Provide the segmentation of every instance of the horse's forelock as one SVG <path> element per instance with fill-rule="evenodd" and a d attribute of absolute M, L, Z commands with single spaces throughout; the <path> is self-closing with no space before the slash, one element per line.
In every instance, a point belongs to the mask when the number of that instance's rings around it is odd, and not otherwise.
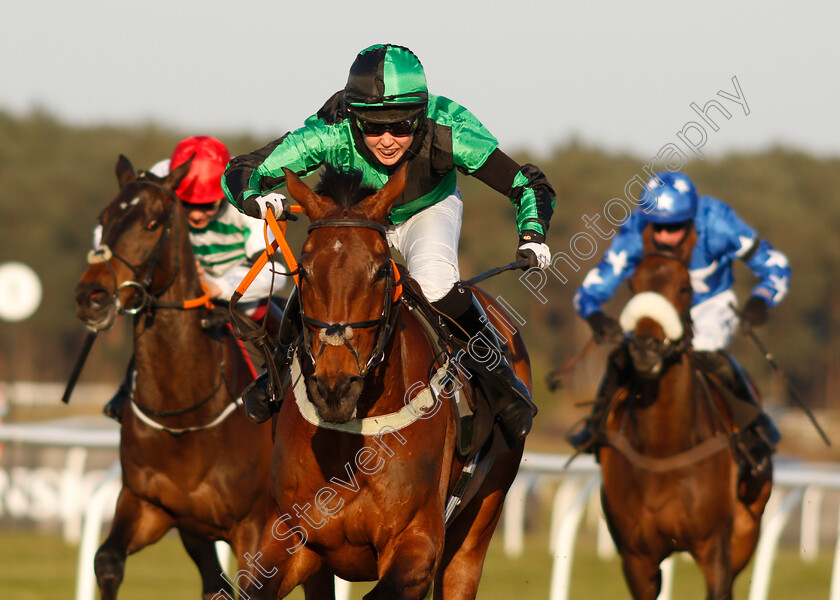
<path fill-rule="evenodd" d="M 98 217 L 98 222 L 103 225 L 108 221 L 108 228 L 114 231 L 121 231 L 129 223 L 134 221 L 145 213 L 146 209 L 139 211 L 133 209 L 154 206 L 148 202 L 161 201 L 163 211 L 167 210 L 167 201 L 171 198 L 160 188 L 155 188 L 154 186 L 144 185 L 144 182 L 158 182 L 161 178 L 146 172 L 140 172 L 137 178 L 125 184 L 111 203 L 102 210 Z M 143 191 L 154 195 L 144 202 L 143 197 Z M 171 208 L 178 209 L 181 203 L 171 203 Z"/>
<path fill-rule="evenodd" d="M 349 209 L 377 191 L 375 187 L 362 183 L 362 172 L 354 169 L 346 170 L 327 165 L 320 181 L 314 189 L 315 194 L 331 198 L 339 206 L 345 209 Z"/>

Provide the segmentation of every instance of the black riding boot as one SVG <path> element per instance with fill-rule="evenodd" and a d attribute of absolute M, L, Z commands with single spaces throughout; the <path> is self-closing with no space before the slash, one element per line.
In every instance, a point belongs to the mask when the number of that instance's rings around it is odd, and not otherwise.
<path fill-rule="evenodd" d="M 531 429 L 533 418 L 537 413 L 537 407 L 532 401 L 529 389 L 515 373 L 502 350 L 499 340 L 492 327 L 486 326 L 489 322 L 483 308 L 469 289 L 456 285 L 445 297 L 433 303 L 436 308 L 454 320 L 457 326 L 450 327 L 458 338 L 468 343 L 468 351 L 460 355 L 467 361 L 466 365 L 472 372 L 488 374 L 494 388 L 500 394 L 491 394 L 490 403 L 497 418 L 508 436 L 514 440 L 523 439 Z"/>
<path fill-rule="evenodd" d="M 752 386 L 746 373 L 730 354 L 724 351 L 716 352 L 696 352 L 702 367 L 726 387 L 722 394 L 724 400 L 736 426 L 743 434 L 744 449 L 748 454 L 747 459 L 751 464 L 751 470 L 755 473 L 765 469 L 781 438 L 781 434 L 769 416 L 764 412 L 755 395 Z"/>
<path fill-rule="evenodd" d="M 119 386 L 116 392 L 107 403 L 103 406 L 103 412 L 106 416 L 115 420 L 119 423 L 121 423 L 126 402 L 131 396 L 131 392 L 132 382 L 134 378 L 134 357 L 132 356 L 128 365 L 125 377 Z"/>
<path fill-rule="evenodd" d="M 566 438 L 568 442 L 579 453 L 595 453 L 599 445 L 605 418 L 604 412 L 608 407 L 608 403 L 619 388 L 626 383 L 627 377 L 625 372 L 628 364 L 626 347 L 622 345 L 609 354 L 605 373 L 600 383 L 590 414 L 586 416 L 579 431 L 567 434 Z"/>
<path fill-rule="evenodd" d="M 299 296 L 295 287 L 288 298 L 279 327 L 277 348 L 274 354 L 274 363 L 277 374 L 277 381 L 272 381 L 269 370 L 264 371 L 241 393 L 247 417 L 256 423 L 261 423 L 267 420 L 275 413 L 279 411 L 281 403 L 290 379 L 289 368 L 291 363 L 294 343 L 298 333 L 297 324 L 300 313 Z"/>

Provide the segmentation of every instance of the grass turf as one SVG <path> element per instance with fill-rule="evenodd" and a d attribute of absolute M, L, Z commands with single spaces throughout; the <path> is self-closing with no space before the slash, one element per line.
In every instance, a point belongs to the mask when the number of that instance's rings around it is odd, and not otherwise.
<path fill-rule="evenodd" d="M 7 600 L 48 600 L 73 597 L 75 590 L 77 558 L 77 548 L 68 545 L 54 535 L 0 532 L 0 598 Z M 175 535 L 168 535 L 160 542 L 129 558 L 120 595 L 120 600 L 136 600 L 165 597 L 198 598 L 200 586 L 198 574 Z M 526 552 L 521 558 L 511 559 L 503 554 L 500 535 L 495 537 L 486 561 L 478 598 L 482 600 L 540 600 L 548 598 L 552 560 L 544 535 L 530 534 L 526 541 Z M 830 548 L 824 548 L 816 562 L 807 564 L 801 562 L 796 548 L 784 547 L 778 553 L 771 583 L 770 599 L 809 598 L 827 598 L 830 584 L 832 555 Z M 595 555 L 594 540 L 583 531 L 574 558 L 570 599 L 607 599 L 630 598 L 621 574 L 620 561 L 616 558 L 602 562 Z M 673 598 L 704 598 L 703 586 L 699 571 L 691 562 L 677 558 Z M 735 598 L 748 597 L 750 572 L 749 567 L 736 581 Z M 372 583 L 353 583 L 353 600 L 359 599 L 373 587 Z M 297 590 L 288 598 L 302 600 L 304 594 Z"/>

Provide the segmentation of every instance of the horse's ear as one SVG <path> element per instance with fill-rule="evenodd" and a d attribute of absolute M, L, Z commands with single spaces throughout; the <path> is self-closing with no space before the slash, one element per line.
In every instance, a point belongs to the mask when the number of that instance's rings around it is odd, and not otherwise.
<path fill-rule="evenodd" d="M 319 196 L 313 191 L 292 171 L 284 167 L 285 180 L 286 186 L 290 196 L 304 208 L 307 216 L 311 222 L 317 221 L 322 219 L 328 208 L 334 206 L 334 203 Z"/>
<path fill-rule="evenodd" d="M 172 191 L 176 190 L 185 176 L 186 176 L 190 169 L 192 161 L 196 154 L 193 154 L 189 159 L 174 169 L 170 171 L 163 181 L 163 185 Z"/>
<path fill-rule="evenodd" d="M 653 240 L 653 227 L 649 222 L 642 230 L 642 237 L 643 249 L 642 254 L 643 256 L 652 253 L 656 251 L 656 247 Z"/>
<path fill-rule="evenodd" d="M 382 222 L 389 213 L 395 200 L 404 191 L 407 175 L 407 163 L 404 163 L 395 173 L 391 175 L 387 183 L 377 192 L 373 195 L 366 198 L 356 206 L 361 209 L 370 220 Z"/>
<path fill-rule="evenodd" d="M 690 226 L 685 238 L 681 244 L 674 250 L 684 263 L 688 264 L 690 260 L 697 241 L 697 232 L 693 222 Z"/>
<path fill-rule="evenodd" d="M 128 158 L 121 154 L 120 153 L 115 171 L 119 182 L 120 188 L 133 181 L 136 179 L 136 174 L 132 165 Z"/>
<path fill-rule="evenodd" d="M 681 243 L 673 249 L 673 253 L 686 263 L 690 261 L 694 247 L 697 240 L 697 233 L 694 224 L 690 225 L 685 237 Z M 649 224 L 642 229 L 643 254 L 656 252 L 657 248 L 653 240 L 653 227 Z"/>

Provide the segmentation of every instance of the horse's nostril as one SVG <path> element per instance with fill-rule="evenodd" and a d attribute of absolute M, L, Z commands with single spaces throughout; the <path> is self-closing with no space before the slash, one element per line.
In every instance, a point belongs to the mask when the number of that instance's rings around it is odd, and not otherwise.
<path fill-rule="evenodd" d="M 344 397 L 351 389 L 353 385 L 362 379 L 358 376 L 349 376 L 342 379 L 336 387 L 336 397 Z"/>
<path fill-rule="evenodd" d="M 89 297 L 89 302 L 91 306 L 96 309 L 101 309 L 107 306 L 110 302 L 110 297 L 108 293 L 103 290 L 98 290 L 91 293 Z"/>
<path fill-rule="evenodd" d="M 311 383 L 315 385 L 319 395 L 323 398 L 328 397 L 329 393 L 329 389 L 324 380 L 314 375 L 311 378 Z"/>

